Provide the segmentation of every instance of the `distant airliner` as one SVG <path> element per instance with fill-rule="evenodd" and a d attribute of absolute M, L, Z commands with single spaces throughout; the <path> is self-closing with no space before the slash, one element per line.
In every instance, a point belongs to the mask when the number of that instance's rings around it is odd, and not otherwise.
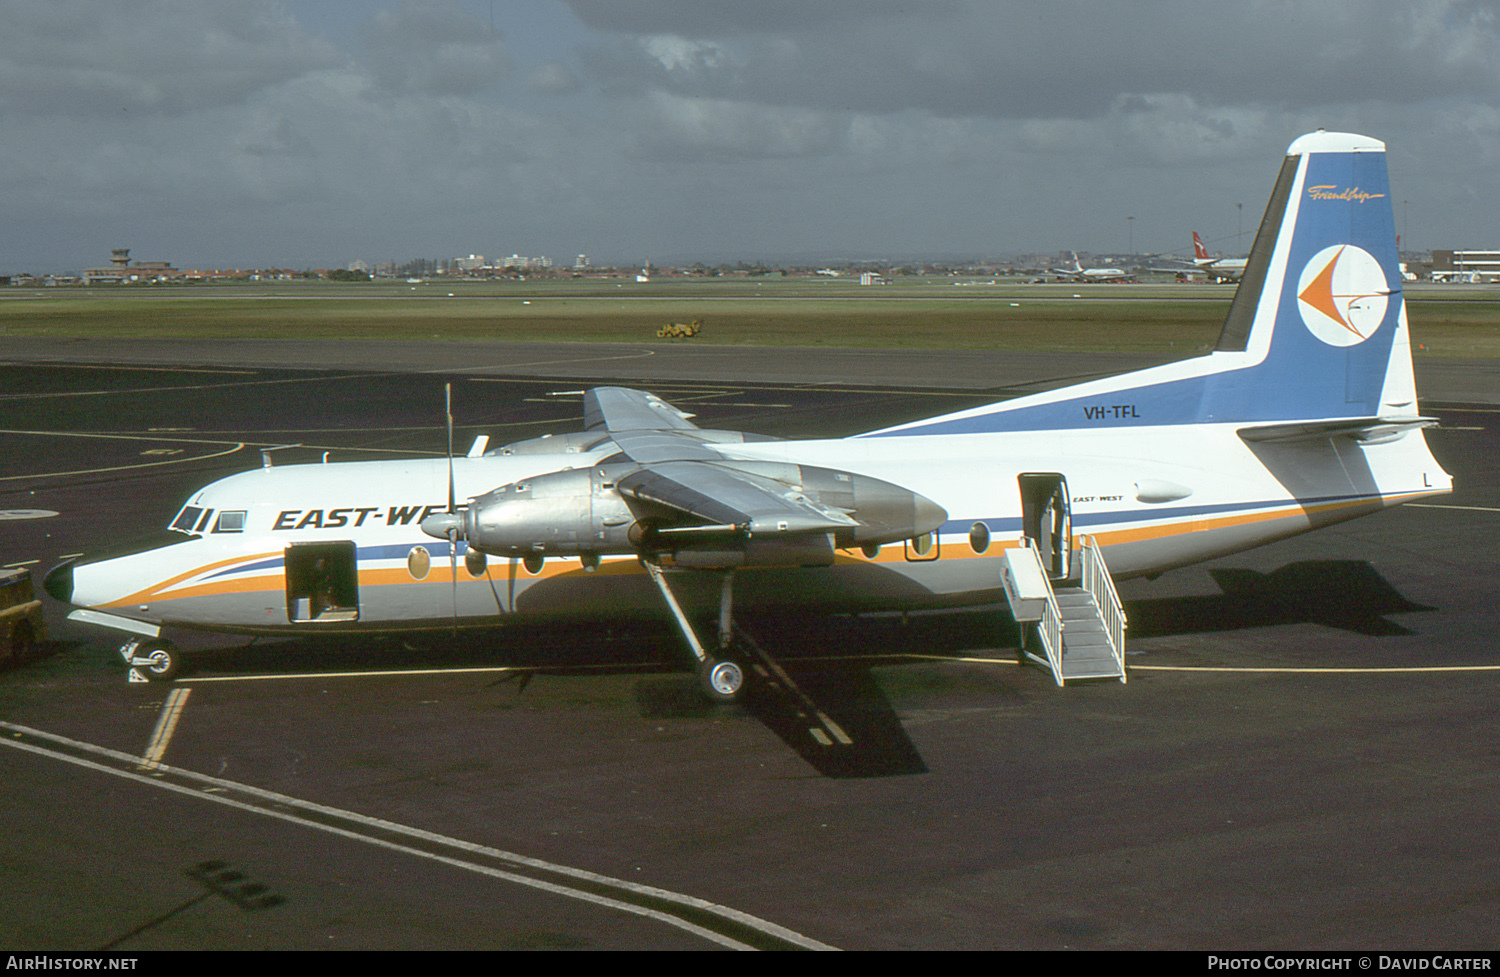
<path fill-rule="evenodd" d="M 1244 274 L 1247 258 L 1217 258 L 1209 255 L 1196 230 L 1192 235 L 1195 257 L 1193 263 L 1217 281 L 1230 282 L 1238 282 Z"/>
<path fill-rule="evenodd" d="M 1092 268 L 1086 269 L 1082 267 L 1077 252 L 1072 252 L 1073 259 L 1072 268 L 1053 269 L 1054 273 L 1070 280 L 1082 282 L 1117 281 L 1125 280 L 1130 277 L 1123 269 L 1111 267 Z"/>

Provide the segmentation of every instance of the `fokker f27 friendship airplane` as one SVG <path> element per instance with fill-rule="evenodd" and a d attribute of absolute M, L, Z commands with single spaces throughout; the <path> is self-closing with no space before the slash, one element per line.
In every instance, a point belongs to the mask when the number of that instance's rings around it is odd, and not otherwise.
<path fill-rule="evenodd" d="M 263 467 L 216 481 L 192 496 L 171 522 L 168 541 L 63 563 L 45 578 L 48 593 L 79 608 L 70 616 L 132 635 L 122 653 L 150 677 L 169 678 L 180 665 L 180 651 L 161 637 L 163 626 L 256 635 L 400 631 L 481 626 L 522 617 L 671 612 L 712 696 L 732 697 L 744 680 L 732 650 L 734 609 L 828 610 L 899 609 L 1000 601 L 1002 569 L 1030 544 L 1052 577 L 1076 575 L 1082 537 L 1101 548 L 1115 577 L 1149 576 L 1449 490 L 1452 482 L 1428 450 L 1417 405 L 1383 144 L 1364 136 L 1318 131 L 1291 144 L 1214 352 L 1205 356 L 835 440 L 789 441 L 697 428 L 686 415 L 648 393 L 606 386 L 587 393 L 583 431 L 445 459 Z"/>

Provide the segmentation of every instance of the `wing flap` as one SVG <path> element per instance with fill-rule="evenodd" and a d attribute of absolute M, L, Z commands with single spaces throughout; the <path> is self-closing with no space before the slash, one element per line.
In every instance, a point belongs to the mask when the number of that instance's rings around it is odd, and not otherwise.
<path fill-rule="evenodd" d="M 1236 431 L 1243 440 L 1254 443 L 1286 443 L 1327 439 L 1333 437 L 1347 437 L 1362 443 L 1381 443 L 1394 440 L 1414 430 L 1434 426 L 1438 423 L 1437 419 L 1428 417 L 1406 417 L 1384 418 L 1378 417 L 1344 418 L 1315 421 L 1261 424 L 1240 428 Z"/>
<path fill-rule="evenodd" d="M 795 486 L 742 471 L 696 462 L 668 462 L 650 465 L 618 480 L 617 487 L 626 497 L 663 507 L 701 521 L 707 525 L 696 528 L 720 530 L 731 526 L 750 535 L 824 533 L 850 530 L 859 524 L 845 512 L 817 502 Z"/>

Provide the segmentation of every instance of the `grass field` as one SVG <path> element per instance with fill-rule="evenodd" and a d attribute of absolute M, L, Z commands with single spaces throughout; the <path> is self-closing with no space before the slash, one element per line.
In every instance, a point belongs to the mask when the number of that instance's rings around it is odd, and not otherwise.
<path fill-rule="evenodd" d="M 77 338 L 98 337 L 306 338 L 617 342 L 660 342 L 655 333 L 662 324 L 703 319 L 705 326 L 694 344 L 1148 351 L 1209 348 L 1215 342 L 1233 287 L 1197 285 L 1037 285 L 914 279 L 866 288 L 842 279 L 689 279 L 642 283 L 606 280 L 342 285 L 321 282 L 196 286 L 0 289 L 0 336 Z M 1409 318 L 1418 355 L 1500 357 L 1500 288 L 1414 285 L 1407 290 Z"/>

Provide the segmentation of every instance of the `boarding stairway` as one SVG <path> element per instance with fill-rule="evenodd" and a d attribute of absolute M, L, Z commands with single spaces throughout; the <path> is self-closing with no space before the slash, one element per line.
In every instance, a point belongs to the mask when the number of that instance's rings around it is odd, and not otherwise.
<path fill-rule="evenodd" d="M 1101 552 L 1093 537 L 1085 536 L 1079 539 L 1081 570 L 1078 581 L 1049 579 L 1038 549 L 1027 539 L 1021 548 L 1007 551 L 1002 581 L 1013 616 L 1022 630 L 1021 652 L 1024 658 L 1049 668 L 1058 687 L 1070 680 L 1113 678 L 1124 684 L 1127 680 L 1124 656 L 1125 616 Z"/>

